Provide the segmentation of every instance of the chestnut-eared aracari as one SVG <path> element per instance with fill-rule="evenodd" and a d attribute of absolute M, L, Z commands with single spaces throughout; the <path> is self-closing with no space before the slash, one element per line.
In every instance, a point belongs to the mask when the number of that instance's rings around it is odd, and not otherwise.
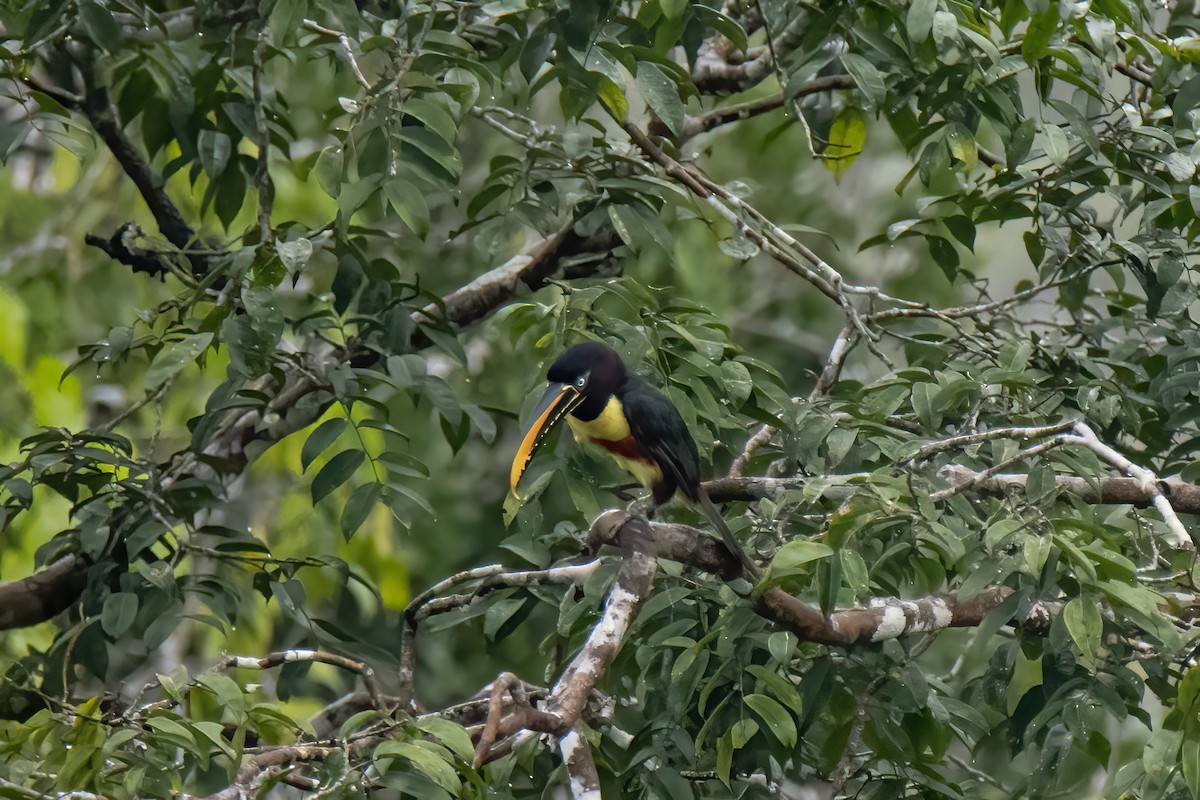
<path fill-rule="evenodd" d="M 570 347 L 547 371 L 549 385 L 531 415 L 530 422 L 511 467 L 510 481 L 513 494 L 535 451 L 564 416 L 577 441 L 605 448 L 619 466 L 652 492 L 655 508 L 669 501 L 677 492 L 701 507 L 719 533 L 727 548 L 740 559 L 746 576 L 756 580 L 760 573 L 758 566 L 748 558 L 700 483 L 698 449 L 677 408 L 662 392 L 629 371 L 614 350 L 599 342 L 587 342 Z"/>

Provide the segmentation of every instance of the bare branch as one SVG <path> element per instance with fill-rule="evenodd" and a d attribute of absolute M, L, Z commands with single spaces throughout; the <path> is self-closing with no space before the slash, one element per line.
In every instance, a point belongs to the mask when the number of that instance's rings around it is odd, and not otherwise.
<path fill-rule="evenodd" d="M 166 192 L 161 176 L 154 173 L 147 161 L 125 134 L 105 87 L 96 82 L 92 65 L 84 63 L 81 67 L 86 89 L 79 108 L 138 190 L 154 217 L 161 233 L 174 247 L 184 250 L 195 240 L 195 233 Z M 188 255 L 194 274 L 202 274 L 208 270 L 208 257 L 199 252 Z"/>
<path fill-rule="evenodd" d="M 1105 461 L 1138 481 L 1141 488 L 1150 495 L 1152 504 L 1159 512 L 1172 535 L 1171 546 L 1192 549 L 1200 548 L 1200 533 L 1189 532 L 1181 522 L 1176 514 L 1171 502 L 1161 488 L 1159 478 L 1147 468 L 1137 465 L 1108 445 L 1101 441 L 1089 426 L 1080 421 L 1075 423 L 1073 436 L 1067 437 L 1067 441 L 1081 444 L 1089 448 Z"/>
<path fill-rule="evenodd" d="M 357 62 L 351 40 L 344 32 L 334 30 L 321 25 L 313 20 L 305 18 L 302 25 L 307 29 L 337 39 L 339 44 L 355 78 L 362 89 L 370 91 L 372 84 L 367 80 Z"/>
<path fill-rule="evenodd" d="M 777 429 L 768 424 L 764 424 L 759 429 L 747 442 L 743 450 L 732 462 L 728 475 L 732 478 L 742 478 L 748 462 L 758 448 L 770 441 Z"/>
<path fill-rule="evenodd" d="M 577 727 L 560 738 L 560 749 L 568 772 L 570 789 L 573 800 L 601 800 L 600 782 L 591 747 L 581 728 Z"/>
<path fill-rule="evenodd" d="M 834 342 L 824 367 L 809 395 L 809 402 L 813 401 L 826 394 L 837 380 L 846 358 L 854 345 L 856 329 L 851 320 L 847 319 Z M 757 448 L 770 441 L 777 432 L 777 428 L 765 423 L 748 441 L 741 454 L 734 460 L 729 472 L 729 477 L 742 477 L 747 463 Z M 772 468 L 768 472 L 769 476 L 773 476 L 776 464 L 772 464 Z"/>
<path fill-rule="evenodd" d="M 23 579 L 0 584 L 0 630 L 20 628 L 40 623 L 60 613 L 74 603 L 85 585 L 86 573 L 86 562 L 77 555 L 69 555 L 55 561 L 38 573 Z"/>
<path fill-rule="evenodd" d="M 967 479 L 940 490 L 933 492 L 928 496 L 935 502 L 947 499 L 972 488 L 1018 463 L 1034 457 L 1067 442 L 1067 437 L 1060 435 L 1023 449 L 1018 450 L 1015 454 L 981 472 L 973 474 Z M 946 477 L 940 470 L 939 475 Z"/>
<path fill-rule="evenodd" d="M 955 593 L 935 594 L 912 600 L 889 597 L 873 598 L 867 607 L 836 611 L 827 616 L 777 587 L 769 589 L 756 597 L 756 610 L 804 640 L 831 645 L 877 642 L 918 633 L 932 632 L 949 627 L 971 627 L 979 625 L 986 614 L 1010 596 L 1013 591 L 1006 587 L 992 587 L 965 601 L 959 601 Z M 698 529 L 676 524 L 650 523 L 650 531 L 655 540 L 655 550 L 660 557 L 676 560 L 728 580 L 740 577 L 740 568 L 721 543 Z M 1018 622 L 1049 618 L 1054 612 L 1053 604 L 1035 604 Z"/>
<path fill-rule="evenodd" d="M 387 704 L 380 693 L 376 683 L 374 671 L 368 664 L 333 653 L 303 649 L 293 649 L 275 653 L 259 658 L 236 656 L 228 656 L 217 668 L 222 669 L 270 669 L 288 663 L 306 662 L 327 664 L 356 672 L 360 675 L 364 687 L 371 699 L 373 707 L 382 711 L 387 711 Z"/>
<path fill-rule="evenodd" d="M 1136 478 L 1108 477 L 1091 480 L 1074 476 L 1056 475 L 1055 480 L 1056 489 L 1086 503 L 1131 505 L 1142 508 L 1155 505 L 1156 492 L 1166 499 L 1171 510 L 1177 513 L 1200 514 L 1200 485 L 1172 479 L 1155 481 L 1151 486 Z M 973 490 L 977 493 L 1002 498 L 1012 493 L 1024 493 L 1028 478 L 1026 474 L 1000 474 L 987 476 L 965 467 L 953 464 L 942 467 L 938 474 L 953 484 L 974 480 Z M 1184 548 L 1191 544 L 1186 537 L 1183 542 Z"/>
<path fill-rule="evenodd" d="M 770 97 L 721 108 L 717 108 L 687 120 L 677 139 L 682 142 L 720 126 L 743 120 L 782 108 L 786 104 L 782 93 Z M 855 86 L 853 79 L 846 75 L 820 76 L 801 86 L 793 95 L 795 99 L 827 91 L 850 89 Z"/>
<path fill-rule="evenodd" d="M 541 288 L 552 274 L 563 265 L 565 257 L 586 252 L 599 252 L 606 253 L 619 243 L 615 233 L 610 229 L 595 237 L 585 238 L 575 233 L 571 226 L 567 225 L 557 233 L 538 241 L 524 253 L 493 269 L 445 297 L 441 306 L 432 304 L 419 313 L 429 318 L 443 318 L 452 323 L 462 326 L 481 319 L 514 297 L 522 284 L 534 290 Z M 588 272 L 593 272 L 600 266 L 596 262 Z"/>
<path fill-rule="evenodd" d="M 430 616 L 451 611 L 471 605 L 479 599 L 496 590 L 521 586 L 548 584 L 581 584 L 601 565 L 598 559 L 581 564 L 564 565 L 547 569 L 513 572 L 491 572 L 492 567 L 469 571 L 473 573 L 485 572 L 492 573 L 481 576 L 477 574 L 471 575 L 469 579 L 482 578 L 481 582 L 469 592 L 444 596 L 434 596 L 424 593 L 412 602 L 405 612 L 418 622 Z M 435 589 L 449 585 L 450 581 L 443 581 Z"/>
<path fill-rule="evenodd" d="M 1071 428 L 1076 424 L 1075 420 L 1067 420 L 1062 422 L 1041 426 L 1018 426 L 1002 427 L 949 437 L 923 446 L 912 455 L 905 459 L 902 463 L 920 464 L 936 453 L 951 449 L 968 447 L 988 441 L 999 439 L 1028 439 L 1042 437 L 1060 433 Z"/>
<path fill-rule="evenodd" d="M 621 511 L 612 511 L 600 517 L 593 526 L 591 537 L 602 541 L 619 542 L 624 557 L 599 619 L 580 651 L 563 672 L 541 710 L 515 699 L 499 720 L 492 712 L 482 731 L 499 738 L 511 736 L 522 730 L 535 730 L 565 737 L 580 724 L 589 695 L 618 652 L 638 610 L 652 592 L 657 563 L 654 550 L 656 540 L 650 533 L 650 523 L 640 517 L 632 517 Z M 485 749 L 481 737 L 475 760 L 480 765 L 498 756 L 500 749 L 489 744 Z"/>

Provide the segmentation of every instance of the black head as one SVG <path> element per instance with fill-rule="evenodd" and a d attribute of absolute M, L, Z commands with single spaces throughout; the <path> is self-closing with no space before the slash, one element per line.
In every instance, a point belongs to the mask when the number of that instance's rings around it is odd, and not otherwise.
<path fill-rule="evenodd" d="M 624 385 L 627 375 L 624 364 L 612 349 L 600 343 L 588 342 L 571 347 L 548 369 L 549 386 L 535 406 L 511 467 L 510 486 L 515 495 L 518 483 L 535 451 L 545 440 L 552 429 L 568 414 L 587 421 L 594 420 L 603 410 L 612 395 Z"/>
<path fill-rule="evenodd" d="M 594 419 L 602 410 L 609 397 L 625 383 L 627 375 L 625 366 L 616 352 L 606 345 L 598 342 L 586 342 L 571 347 L 548 369 L 547 378 L 550 382 L 570 385 L 584 396 L 584 400 L 572 411 L 573 415 L 586 420 Z"/>

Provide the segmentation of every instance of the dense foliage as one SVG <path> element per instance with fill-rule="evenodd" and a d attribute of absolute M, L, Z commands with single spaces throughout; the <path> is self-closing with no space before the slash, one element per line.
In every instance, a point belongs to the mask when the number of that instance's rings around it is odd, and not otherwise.
<path fill-rule="evenodd" d="M 10 0 L 0 10 L 4 86 L 0 320 L 0 797 L 345 796 L 650 798 L 799 796 L 805 790 L 859 797 L 1200 797 L 1200 668 L 1193 657 L 1200 496 L 1200 332 L 1196 324 L 1200 198 L 1200 22 L 1186 3 L 925 0 L 872 2 L 513 0 L 489 2 Z M 678 405 L 714 478 L 708 489 L 766 577 L 754 587 L 726 569 L 701 517 L 672 506 L 661 524 L 592 525 L 602 509 L 626 505 L 625 480 L 605 458 L 565 442 L 538 455 L 520 499 L 507 493 L 508 466 L 545 367 L 567 344 L 603 339 Z"/>

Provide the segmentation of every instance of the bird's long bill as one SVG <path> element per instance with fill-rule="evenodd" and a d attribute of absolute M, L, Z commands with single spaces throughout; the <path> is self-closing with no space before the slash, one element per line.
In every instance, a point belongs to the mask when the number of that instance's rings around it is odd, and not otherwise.
<path fill-rule="evenodd" d="M 516 496 L 518 482 L 525 471 L 535 452 L 555 426 L 568 413 L 583 400 L 583 396 L 571 384 L 551 383 L 537 404 L 531 415 L 531 420 L 512 463 L 510 475 L 511 492 Z"/>

